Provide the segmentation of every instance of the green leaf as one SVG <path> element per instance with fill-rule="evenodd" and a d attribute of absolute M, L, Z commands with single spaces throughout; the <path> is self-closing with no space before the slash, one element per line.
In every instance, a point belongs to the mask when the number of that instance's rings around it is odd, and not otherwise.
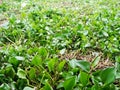
<path fill-rule="evenodd" d="M 120 56 L 116 56 L 115 59 L 117 62 L 120 62 Z"/>
<path fill-rule="evenodd" d="M 24 90 L 34 90 L 34 88 L 28 87 L 28 86 L 23 89 Z"/>
<path fill-rule="evenodd" d="M 116 86 L 114 84 L 110 84 L 110 85 L 105 86 L 101 89 L 104 90 L 118 90 Z"/>
<path fill-rule="evenodd" d="M 25 58 L 21 56 L 18 56 L 14 57 L 18 60 L 22 60 L 20 61 L 25 60 Z"/>
<path fill-rule="evenodd" d="M 13 58 L 9 58 L 8 62 L 15 66 L 18 66 L 19 62 L 16 58 L 12 57 Z"/>
<path fill-rule="evenodd" d="M 35 68 L 30 68 L 30 71 L 28 72 L 30 80 L 31 79 L 35 79 L 36 75 L 36 73 Z"/>
<path fill-rule="evenodd" d="M 43 89 L 44 90 L 53 90 L 52 86 L 48 83 L 48 82 L 47 80 Z"/>
<path fill-rule="evenodd" d="M 84 87 L 85 86 L 88 84 L 89 80 L 89 74 L 85 72 L 81 71 L 80 74 L 80 81 Z"/>
<path fill-rule="evenodd" d="M 78 24 L 77 29 L 80 30 L 82 29 L 82 24 Z"/>
<path fill-rule="evenodd" d="M 38 50 L 38 52 L 41 56 L 44 60 L 48 55 L 48 53 L 46 49 L 47 48 L 42 47 Z"/>
<path fill-rule="evenodd" d="M 42 64 L 42 60 L 40 56 L 37 55 L 33 57 L 31 64 L 32 64 L 36 66 L 41 65 Z"/>
<path fill-rule="evenodd" d="M 84 30 L 82 33 L 86 36 L 87 34 L 88 36 L 88 30 Z"/>
<path fill-rule="evenodd" d="M 8 77 L 14 78 L 15 74 L 16 74 L 15 71 L 12 66 L 9 66 L 5 68 L 5 74 L 9 76 Z"/>
<path fill-rule="evenodd" d="M 63 55 L 65 53 L 66 49 L 62 49 L 61 51 L 60 49 L 60 54 Z"/>
<path fill-rule="evenodd" d="M 93 60 L 93 61 L 91 65 L 93 69 L 99 62 L 101 57 L 99 56 L 97 57 Z"/>
<path fill-rule="evenodd" d="M 48 63 L 49 72 L 50 71 L 54 71 L 55 67 L 56 59 L 51 59 Z"/>
<path fill-rule="evenodd" d="M 76 77 L 74 76 L 70 78 L 68 78 L 68 79 L 64 81 L 63 86 L 65 90 L 73 90 L 73 86 L 74 87 L 76 82 L 75 81 Z"/>
<path fill-rule="evenodd" d="M 107 37 L 109 36 L 107 32 L 103 31 L 103 35 Z"/>
<path fill-rule="evenodd" d="M 120 63 L 118 62 L 115 63 L 116 70 L 119 74 L 120 72 Z"/>
<path fill-rule="evenodd" d="M 69 62 L 71 67 L 74 68 L 77 66 L 81 68 L 83 70 L 87 72 L 91 71 L 90 70 L 90 63 L 86 61 L 82 60 L 78 60 L 74 59 Z"/>
<path fill-rule="evenodd" d="M 69 61 L 70 66 L 73 68 L 74 68 L 78 65 L 75 63 L 77 63 L 76 59 L 72 59 L 74 60 Z"/>
<path fill-rule="evenodd" d="M 116 73 L 116 79 L 120 79 L 120 73 Z"/>
<path fill-rule="evenodd" d="M 16 88 L 16 81 L 15 83 L 14 81 L 10 83 L 10 86 L 11 90 L 15 90 Z"/>
<path fill-rule="evenodd" d="M 63 82 L 61 82 L 57 85 L 57 89 L 59 89 L 63 87 Z"/>
<path fill-rule="evenodd" d="M 83 70 L 87 72 L 91 71 L 90 70 L 90 63 L 86 61 L 82 60 L 78 61 L 77 59 L 77 66 L 78 66 Z"/>
<path fill-rule="evenodd" d="M 23 79 L 19 78 L 18 80 L 17 78 L 17 84 L 16 82 L 17 87 L 15 87 L 19 90 L 23 90 L 24 86 L 25 88 L 27 84 L 28 86 L 29 82 L 27 79 Z"/>
<path fill-rule="evenodd" d="M 116 73 L 115 72 L 115 68 L 114 67 L 111 67 L 107 68 L 101 71 L 100 77 L 102 81 L 104 84 L 105 85 L 107 85 L 115 81 L 115 77 Z"/>
<path fill-rule="evenodd" d="M 62 71 L 63 68 L 66 62 L 64 59 L 63 61 L 59 63 L 58 67 L 58 71 Z"/>
<path fill-rule="evenodd" d="M 101 86 L 95 85 L 93 85 L 91 89 L 92 90 L 102 90 Z"/>
<path fill-rule="evenodd" d="M 17 76 L 22 79 L 26 79 L 26 73 L 23 69 L 19 68 L 18 69 Z"/>
<path fill-rule="evenodd" d="M 9 85 L 5 83 L 1 85 L 0 86 L 0 90 L 11 90 Z"/>

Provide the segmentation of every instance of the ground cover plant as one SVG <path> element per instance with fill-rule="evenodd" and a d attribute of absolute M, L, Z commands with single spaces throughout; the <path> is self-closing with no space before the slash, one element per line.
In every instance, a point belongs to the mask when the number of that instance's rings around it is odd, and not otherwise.
<path fill-rule="evenodd" d="M 120 88 L 120 0 L 65 0 L 67 1 L 59 0 L 8 0 L 3 0 L 2 3 L 0 1 L 0 90 L 119 90 Z"/>

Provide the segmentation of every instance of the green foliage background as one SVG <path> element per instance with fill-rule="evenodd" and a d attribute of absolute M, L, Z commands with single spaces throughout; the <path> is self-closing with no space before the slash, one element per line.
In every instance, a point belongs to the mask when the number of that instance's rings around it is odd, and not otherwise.
<path fill-rule="evenodd" d="M 68 0 L 64 1 L 60 0 L 9 0 L 9 2 L 6 0 L 0 5 L 0 20 L 3 24 L 0 24 L 0 90 L 34 90 L 35 88 L 38 90 L 99 90 L 119 90 L 120 88 L 120 56 L 120 1 L 118 0 L 71 0 L 73 1 Z M 93 62 L 89 62 L 86 60 L 78 60 L 74 59 L 70 60 L 60 60 L 58 55 L 60 52 L 64 53 L 63 50 L 79 50 L 85 53 L 90 50 L 98 51 L 103 53 L 105 57 L 108 57 L 114 62 L 114 66 L 109 67 L 99 70 L 92 72 L 90 66 L 95 67 L 98 63 L 100 59 L 96 59 L 93 64 Z"/>

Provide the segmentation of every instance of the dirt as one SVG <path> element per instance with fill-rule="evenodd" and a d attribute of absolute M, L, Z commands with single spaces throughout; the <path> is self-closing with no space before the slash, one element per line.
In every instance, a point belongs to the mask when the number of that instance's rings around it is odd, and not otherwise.
<path fill-rule="evenodd" d="M 75 5 L 76 4 L 71 1 L 60 1 L 62 2 L 58 1 L 60 2 L 52 2 L 48 3 L 48 6 L 54 8 L 58 9 L 65 8 L 75 8 L 79 6 Z"/>
<path fill-rule="evenodd" d="M 62 61 L 64 59 L 69 60 L 74 59 L 81 60 L 85 60 L 91 63 L 95 60 L 96 57 L 100 57 L 100 60 L 97 65 L 93 68 L 91 66 L 92 71 L 94 71 L 98 69 L 103 69 L 107 67 L 114 66 L 114 64 L 108 57 L 106 58 L 104 57 L 102 52 L 97 52 L 93 51 L 95 52 L 91 51 L 92 52 L 89 51 L 88 53 L 84 54 L 82 52 L 78 51 L 73 51 L 71 52 L 66 52 L 65 54 L 61 55 L 59 55 L 59 57 Z"/>
<path fill-rule="evenodd" d="M 0 0 L 0 4 L 2 4 L 2 0 Z"/>
<path fill-rule="evenodd" d="M 0 27 L 2 27 L 7 21 L 8 20 L 0 20 Z"/>

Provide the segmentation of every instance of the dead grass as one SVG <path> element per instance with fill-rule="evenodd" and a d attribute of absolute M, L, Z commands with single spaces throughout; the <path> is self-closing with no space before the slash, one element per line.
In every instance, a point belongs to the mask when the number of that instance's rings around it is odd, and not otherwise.
<path fill-rule="evenodd" d="M 94 71 L 98 69 L 103 69 L 107 67 L 113 66 L 114 64 L 108 57 L 104 57 L 103 53 L 102 52 L 90 51 L 85 54 L 81 53 L 83 52 L 77 51 L 73 51 L 69 52 L 64 53 L 66 54 L 60 55 L 59 54 L 59 58 L 62 60 L 66 59 L 67 60 L 75 59 L 80 60 L 85 60 L 91 63 L 95 60 L 96 57 L 100 57 L 100 60 L 98 64 L 93 68 L 91 66 L 92 71 Z"/>
<path fill-rule="evenodd" d="M 0 0 L 0 4 L 2 4 L 2 0 Z"/>

